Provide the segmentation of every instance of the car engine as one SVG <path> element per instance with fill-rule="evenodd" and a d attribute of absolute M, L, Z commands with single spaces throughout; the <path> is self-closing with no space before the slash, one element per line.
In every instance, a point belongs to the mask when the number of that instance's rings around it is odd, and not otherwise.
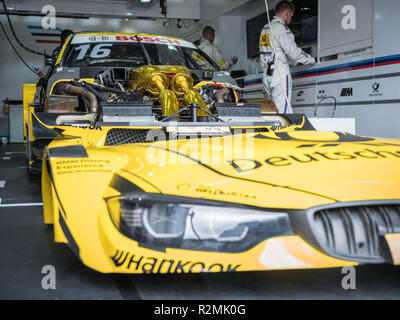
<path fill-rule="evenodd" d="M 163 66 L 147 65 L 129 70 L 125 68 L 110 68 L 100 71 L 92 78 L 82 78 L 78 80 L 60 80 L 55 83 L 49 95 L 44 97 L 44 111 L 51 113 L 83 113 L 92 115 L 91 122 L 122 122 L 134 118 L 135 121 L 177 121 L 200 122 L 219 121 L 216 105 L 221 104 L 238 102 L 239 87 L 228 83 L 220 83 L 209 81 L 195 81 L 187 68 L 183 66 Z"/>

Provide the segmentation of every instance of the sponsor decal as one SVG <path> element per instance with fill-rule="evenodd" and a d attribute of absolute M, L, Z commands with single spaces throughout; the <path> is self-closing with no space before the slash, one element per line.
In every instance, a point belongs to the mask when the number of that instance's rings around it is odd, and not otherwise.
<path fill-rule="evenodd" d="M 160 36 L 147 36 L 141 35 L 143 36 L 129 35 L 107 35 L 99 36 L 94 35 L 90 36 L 80 36 L 74 37 L 71 44 L 81 44 L 91 42 L 130 42 L 137 43 L 139 38 L 139 42 L 146 43 L 164 44 L 167 45 L 182 46 L 186 47 L 195 48 L 193 44 L 187 41 L 180 39 L 176 39 L 168 38 Z"/>
<path fill-rule="evenodd" d="M 340 95 L 341 97 L 352 96 L 353 96 L 353 88 L 343 88 Z"/>
<path fill-rule="evenodd" d="M 258 169 L 266 164 L 269 166 L 280 167 L 289 166 L 298 163 L 304 164 L 323 161 L 340 161 L 344 160 L 367 159 L 387 159 L 400 158 L 400 150 L 396 151 L 379 150 L 379 151 L 372 150 L 368 148 L 365 148 L 358 151 L 320 152 L 312 152 L 300 154 L 279 155 L 267 158 L 261 162 L 252 159 L 248 159 L 256 164 L 252 170 Z M 237 165 L 233 166 L 234 160 L 229 162 L 238 173 L 243 172 L 243 169 Z"/>
<path fill-rule="evenodd" d="M 82 129 L 97 130 L 103 131 L 101 130 L 103 130 L 101 126 L 95 125 L 85 125 L 87 126 L 81 125 L 71 125 L 74 127 Z"/>
<path fill-rule="evenodd" d="M 304 90 L 299 90 L 301 91 L 298 91 L 296 95 L 295 102 L 305 102 L 305 98 L 300 98 L 303 97 L 304 93 Z"/>
<path fill-rule="evenodd" d="M 256 196 L 242 191 L 229 191 L 218 188 L 213 188 L 209 186 L 199 185 L 192 185 L 189 183 L 181 183 L 177 185 L 177 190 L 180 191 L 186 191 L 190 190 L 195 192 L 209 195 L 226 196 L 230 196 L 242 198 L 247 198 L 256 199 Z M 232 161 L 231 165 L 235 167 L 236 166 L 239 168 L 236 163 Z M 247 169 L 240 172 L 246 171 L 249 170 Z"/>
<path fill-rule="evenodd" d="M 372 86 L 372 92 L 368 95 L 371 97 L 383 96 L 383 94 L 384 93 L 380 92 L 380 83 L 373 83 Z"/>
<path fill-rule="evenodd" d="M 320 89 L 318 92 L 317 99 L 322 100 L 320 99 L 325 99 L 326 97 L 326 93 L 324 89 Z"/>
<path fill-rule="evenodd" d="M 55 163 L 55 172 L 59 175 L 63 174 L 82 173 L 97 172 L 95 173 L 104 172 L 112 172 L 108 168 L 109 163 L 110 165 L 110 160 L 92 159 L 86 159 L 88 158 L 83 159 L 79 159 L 61 160 L 57 160 Z"/>
<path fill-rule="evenodd" d="M 153 257 L 148 257 L 136 255 L 128 251 L 116 250 L 115 254 L 109 257 L 117 268 L 124 268 L 127 270 L 138 271 L 144 273 L 188 273 L 211 272 L 235 272 L 241 266 L 240 264 L 236 265 L 230 264 L 227 266 L 221 263 L 208 264 L 200 261 L 186 261 L 171 259 L 160 259 Z"/>
<path fill-rule="evenodd" d="M 260 47 L 264 47 L 266 48 L 271 47 L 270 38 L 270 34 L 268 33 L 266 34 L 261 34 L 260 37 Z"/>
<path fill-rule="evenodd" d="M 274 136 L 268 135 L 258 134 L 253 137 L 256 139 L 279 140 L 280 141 L 301 141 L 310 143 L 314 142 L 315 143 L 319 143 L 323 142 L 330 143 L 338 143 L 337 146 L 341 143 L 361 142 L 374 141 L 374 138 L 364 137 L 354 135 L 346 133 L 338 132 L 334 132 L 337 136 L 336 140 L 331 139 L 323 141 L 319 140 L 303 139 L 290 136 L 288 132 L 275 132 Z M 381 143 L 377 145 L 382 145 Z"/>

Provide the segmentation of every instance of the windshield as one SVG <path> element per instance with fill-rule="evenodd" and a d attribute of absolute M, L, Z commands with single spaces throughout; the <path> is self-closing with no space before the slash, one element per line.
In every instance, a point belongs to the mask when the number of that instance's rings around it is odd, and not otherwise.
<path fill-rule="evenodd" d="M 64 64 L 67 67 L 83 67 L 98 66 L 111 67 L 139 67 L 145 65 L 180 65 L 185 66 L 190 69 L 199 70 L 205 69 L 215 71 L 221 70 L 218 65 L 201 51 L 194 47 L 176 46 L 172 44 L 138 43 L 126 43 L 114 42 L 100 43 L 87 43 L 71 44 L 67 53 Z"/>

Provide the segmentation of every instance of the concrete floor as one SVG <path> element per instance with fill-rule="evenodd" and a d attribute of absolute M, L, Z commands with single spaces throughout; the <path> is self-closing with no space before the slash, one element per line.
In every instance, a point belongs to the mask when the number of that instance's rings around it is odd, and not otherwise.
<path fill-rule="evenodd" d="M 256 299 L 400 299 L 400 268 L 389 265 L 361 266 L 356 269 L 356 290 L 344 290 L 341 286 L 343 275 L 339 269 L 255 272 L 220 274 L 154 275 L 108 275 L 95 272 L 81 264 L 66 245 L 53 243 L 52 232 L 43 225 L 40 186 L 40 181 L 29 180 L 25 164 L 24 146 L 19 144 L 0 145 L 0 300 L 1 299 L 129 299 L 137 300 L 144 299 L 211 300 L 218 299 L 239 300 Z M 44 275 L 41 271 L 44 265 L 53 265 L 56 270 L 56 290 L 43 290 L 41 284 Z M 3 188 L 1 181 L 5 181 Z"/>

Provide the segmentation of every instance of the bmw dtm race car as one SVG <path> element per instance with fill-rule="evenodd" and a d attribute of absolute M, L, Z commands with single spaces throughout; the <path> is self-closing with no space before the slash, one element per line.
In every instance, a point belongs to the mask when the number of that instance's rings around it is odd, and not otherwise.
<path fill-rule="evenodd" d="M 45 80 L 23 87 L 28 155 L 32 170 L 38 162 L 42 164 L 42 193 L 45 224 L 53 225 L 55 242 L 67 243 L 76 256 L 88 267 L 104 273 L 165 273 L 220 272 L 304 268 L 327 268 L 372 263 L 400 264 L 400 140 L 361 137 L 339 132 L 320 132 L 315 130 L 304 115 L 262 114 L 260 105 L 239 101 L 239 89 L 233 79 L 196 47 L 184 40 L 162 36 L 104 33 L 78 33 L 67 39 Z"/>

